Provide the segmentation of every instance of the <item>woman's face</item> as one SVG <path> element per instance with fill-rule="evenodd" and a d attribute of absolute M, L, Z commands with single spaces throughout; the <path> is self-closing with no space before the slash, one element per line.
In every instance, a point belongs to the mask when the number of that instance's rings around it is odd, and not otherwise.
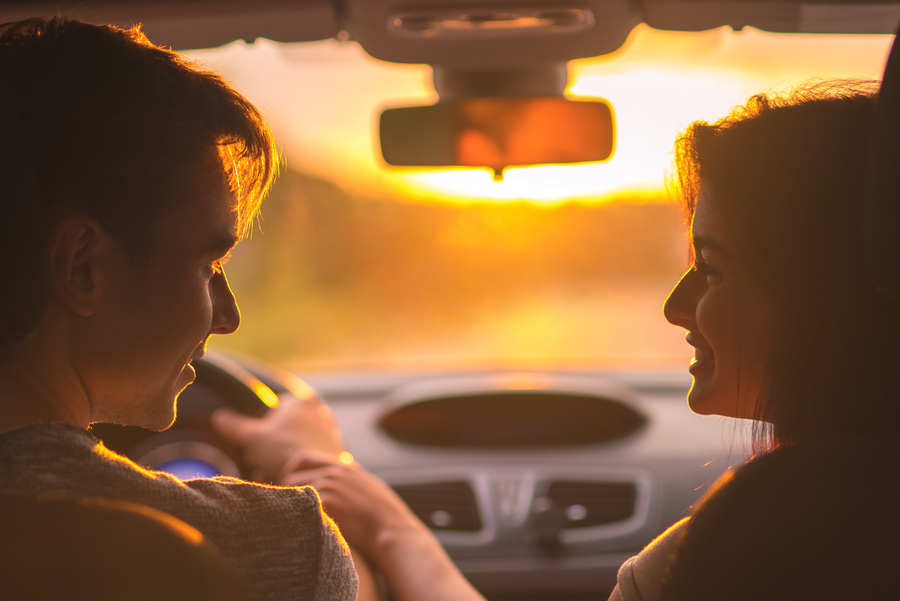
<path fill-rule="evenodd" d="M 766 360 L 770 354 L 773 324 L 771 302 L 756 283 L 749 270 L 739 245 L 717 210 L 714 196 L 702 190 L 692 220 L 690 237 L 695 261 L 678 282 L 666 300 L 663 313 L 668 321 L 687 330 L 686 341 L 696 349 L 689 368 L 694 380 L 687 399 L 690 408 L 697 413 L 746 418 L 755 418 L 755 407 L 765 374 Z"/>

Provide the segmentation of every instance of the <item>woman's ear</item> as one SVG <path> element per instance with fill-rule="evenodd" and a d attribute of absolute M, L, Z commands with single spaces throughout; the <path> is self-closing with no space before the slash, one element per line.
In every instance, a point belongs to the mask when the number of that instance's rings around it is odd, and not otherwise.
<path fill-rule="evenodd" d="M 49 276 L 50 294 L 62 305 L 81 317 L 89 317 L 94 314 L 104 291 L 105 276 L 104 267 L 109 265 L 108 254 L 112 248 L 111 240 L 105 230 L 93 219 L 81 216 L 67 218 L 60 222 L 51 234 L 49 249 Z"/>

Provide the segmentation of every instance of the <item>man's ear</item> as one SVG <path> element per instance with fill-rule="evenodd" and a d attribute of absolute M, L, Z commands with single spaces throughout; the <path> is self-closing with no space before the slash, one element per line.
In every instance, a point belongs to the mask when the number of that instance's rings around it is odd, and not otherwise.
<path fill-rule="evenodd" d="M 49 281 L 51 293 L 59 302 L 81 317 L 90 317 L 95 313 L 105 288 L 106 277 L 105 270 L 110 264 L 109 252 L 113 249 L 112 241 L 97 221 L 88 217 L 80 216 L 67 218 L 60 222 L 51 234 L 49 249 Z"/>

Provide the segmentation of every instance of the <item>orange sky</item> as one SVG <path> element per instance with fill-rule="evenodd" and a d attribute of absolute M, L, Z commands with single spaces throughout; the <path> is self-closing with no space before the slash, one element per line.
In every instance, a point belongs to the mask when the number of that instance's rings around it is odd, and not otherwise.
<path fill-rule="evenodd" d="M 659 193 L 670 165 L 673 138 L 694 119 L 717 119 L 758 91 L 786 89 L 810 79 L 850 78 L 879 79 L 892 36 L 770 34 L 750 29 L 738 33 L 725 28 L 699 33 L 664 32 L 638 25 L 622 49 L 607 56 L 571 62 L 568 93 L 572 96 L 601 96 L 610 100 L 616 113 L 618 136 L 615 156 L 605 163 L 569 166 L 547 166 L 506 170 L 504 180 L 496 183 L 487 169 L 414 170 L 383 167 L 376 142 L 378 116 L 383 107 L 433 103 L 437 98 L 431 87 L 431 71 L 428 66 L 389 64 L 370 58 L 355 43 L 328 41 L 286 45 L 261 40 L 252 46 L 239 42 L 217 49 L 191 52 L 194 57 L 225 76 L 258 105 L 272 125 L 289 166 L 333 180 L 350 192 L 460 201 L 485 199 L 557 202 L 575 198 L 599 200 L 624 192 Z"/>

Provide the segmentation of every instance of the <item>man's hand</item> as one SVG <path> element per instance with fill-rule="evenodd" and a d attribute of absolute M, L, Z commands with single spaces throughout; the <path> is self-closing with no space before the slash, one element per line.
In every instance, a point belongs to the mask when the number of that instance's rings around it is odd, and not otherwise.
<path fill-rule="evenodd" d="M 287 463 L 293 458 L 306 451 L 315 451 L 324 457 L 337 461 L 344 449 L 342 438 L 329 408 L 314 393 L 304 398 L 282 397 L 278 405 L 269 411 L 261 418 L 245 416 L 227 409 L 220 409 L 213 413 L 211 421 L 214 432 L 241 449 L 245 463 L 250 467 L 253 479 L 257 481 L 279 483 L 286 472 Z"/>

